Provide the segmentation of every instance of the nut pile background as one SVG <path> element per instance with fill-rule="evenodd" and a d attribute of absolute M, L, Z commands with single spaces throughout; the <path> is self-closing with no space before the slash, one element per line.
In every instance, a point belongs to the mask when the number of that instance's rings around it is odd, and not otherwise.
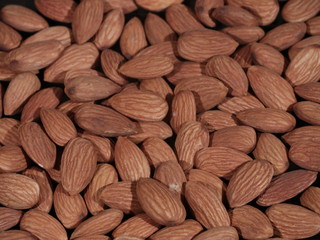
<path fill-rule="evenodd" d="M 64 240 L 68 239 L 87 240 L 167 240 L 306 239 L 320 239 L 320 190 L 317 175 L 320 169 L 320 49 L 320 1 L 316 0 L 185 0 L 36 0 L 26 1 L 34 10 L 1 2 L 0 23 L 0 240 Z"/>

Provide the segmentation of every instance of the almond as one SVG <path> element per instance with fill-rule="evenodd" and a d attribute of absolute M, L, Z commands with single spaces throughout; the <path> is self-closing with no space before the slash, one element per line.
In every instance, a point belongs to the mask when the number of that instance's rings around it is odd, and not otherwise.
<path fill-rule="evenodd" d="M 229 204 L 231 208 L 243 206 L 251 201 L 261 194 L 267 188 L 270 183 L 272 179 L 273 173 L 273 169 L 272 165 L 268 162 L 263 160 L 254 160 L 246 163 L 239 167 L 233 175 L 230 180 L 228 185 L 226 194 Z"/>
<path fill-rule="evenodd" d="M 290 132 L 282 136 L 282 137 L 287 144 L 292 145 L 299 142 L 309 142 L 307 141 L 316 142 L 320 142 L 319 134 L 320 132 L 320 127 L 318 126 L 306 126 L 298 128 L 297 128 Z"/>
<path fill-rule="evenodd" d="M 240 64 L 242 68 L 247 68 L 253 65 L 253 60 L 251 50 L 251 45 L 253 44 L 246 44 L 246 45 L 240 48 L 236 51 L 234 52 L 233 56 L 234 60 L 235 60 Z"/>
<path fill-rule="evenodd" d="M 18 172 L 19 172 L 26 169 L 27 167 L 27 161 L 26 157 L 21 148 L 21 147 L 13 145 L 6 145 L 8 146 L 4 146 L 0 147 L 0 172 L 3 173 L 7 172 L 8 173 L 13 172 L 11 173 Z"/>
<path fill-rule="evenodd" d="M 10 173 L 2 173 L 0 176 L 0 202 L 3 206 L 15 209 L 26 209 L 31 208 L 36 205 L 39 199 L 40 189 L 38 183 L 32 179 L 26 176 L 20 174 Z"/>
<path fill-rule="evenodd" d="M 37 238 L 33 235 L 30 233 L 26 231 L 18 230 L 10 230 L 8 231 L 4 231 L 0 232 L 0 238 L 3 240 L 14 240 L 18 238 L 22 240 L 35 240 L 39 239 Z"/>
<path fill-rule="evenodd" d="M 177 36 L 176 34 L 171 28 L 166 21 L 165 21 L 160 17 L 157 15 L 150 12 L 147 15 L 144 23 L 145 33 L 149 42 L 153 45 L 154 44 L 167 41 L 175 41 L 177 40 Z M 153 27 L 157 25 L 157 28 Z"/>
<path fill-rule="evenodd" d="M 305 1 L 297 0 L 293 0 L 295 1 L 287 2 L 282 9 L 281 14 L 283 19 L 288 22 L 303 22 L 315 16 L 320 10 L 320 5 L 318 1 L 316 0 L 309 0 Z"/>
<path fill-rule="evenodd" d="M 251 86 L 255 94 L 263 104 L 267 107 L 288 111 L 286 110 L 290 110 L 291 106 L 292 105 L 297 102 L 294 93 L 293 89 L 289 83 L 279 75 L 264 67 L 260 66 L 252 66 L 248 69 L 247 73 L 249 80 Z"/>
<path fill-rule="evenodd" d="M 302 205 L 319 214 L 320 212 L 319 197 L 320 199 L 320 188 L 312 186 L 311 186 L 301 195 L 300 200 L 301 205 Z"/>
<path fill-rule="evenodd" d="M 68 240 L 67 234 L 65 230 L 59 221 L 50 215 L 44 212 L 37 210 L 29 210 L 29 211 L 25 213 L 21 220 L 20 225 L 20 229 L 25 230 L 31 233 L 35 236 L 40 239 L 65 240 Z M 47 225 L 46 229 L 42 227 L 47 224 Z"/>
<path fill-rule="evenodd" d="M 211 134 L 211 142 L 210 146 L 213 147 L 227 147 L 235 149 L 243 152 L 247 154 L 251 152 L 254 148 L 256 144 L 256 133 L 254 129 L 250 127 L 244 126 L 235 126 L 233 127 L 229 127 L 218 130 L 215 132 Z"/>
<path fill-rule="evenodd" d="M 11 209 L 12 208 L 1 207 L 0 210 L 0 228 L 1 232 L 11 228 L 18 224 L 22 215 L 22 211 Z"/>
<path fill-rule="evenodd" d="M 56 169 L 49 169 L 47 170 L 46 170 L 51 179 L 52 180 L 58 183 L 62 182 L 61 181 L 61 171 Z"/>
<path fill-rule="evenodd" d="M 253 127 L 257 130 L 262 132 L 275 133 L 282 133 L 290 131 L 295 127 L 296 121 L 294 117 L 290 114 L 282 110 L 269 108 L 264 109 L 251 109 L 245 110 L 236 114 L 236 117 L 244 124 Z"/>
<path fill-rule="evenodd" d="M 134 17 L 128 21 L 124 27 L 123 31 L 120 38 L 120 48 L 123 55 L 128 59 L 132 58 L 135 55 L 142 49 L 146 47 L 148 45 L 143 27 L 142 23 L 141 22 L 137 17 Z"/>
<path fill-rule="evenodd" d="M 205 240 L 207 239 L 214 240 L 224 239 L 229 240 L 237 240 L 239 239 L 237 231 L 235 228 L 226 226 L 222 226 L 224 227 L 218 227 L 212 228 L 203 232 L 195 237 L 194 240 Z"/>
<path fill-rule="evenodd" d="M 134 0 L 124 0 L 120 1 L 116 0 L 103 0 L 104 2 L 104 12 L 107 12 L 113 9 L 121 8 L 125 14 L 131 13 L 132 12 L 138 9 L 137 8 L 137 7 Z"/>
<path fill-rule="evenodd" d="M 42 129 L 40 125 L 34 122 L 31 122 L 22 124 L 19 128 L 19 135 L 22 147 L 29 157 L 37 164 L 41 167 L 45 169 L 49 169 L 53 168 L 56 160 L 56 147 L 54 143 L 50 140 L 46 134 Z"/>
<path fill-rule="evenodd" d="M 215 77 L 219 79 L 229 87 L 232 96 L 239 96 L 246 95 L 248 90 L 248 81 L 247 77 L 245 73 L 239 64 L 233 59 L 227 56 L 215 56 L 210 59 L 206 66 L 206 71 L 207 75 Z"/>
<path fill-rule="evenodd" d="M 20 125 L 20 123 L 19 121 L 12 118 L 0 118 L 0 143 L 4 145 L 21 145 L 20 142 L 18 129 Z"/>
<path fill-rule="evenodd" d="M 208 147 L 198 151 L 195 157 L 195 162 L 196 168 L 206 171 L 215 175 L 219 177 L 230 178 L 234 172 L 238 167 L 244 163 L 252 160 L 253 159 L 244 153 L 234 149 L 225 147 Z"/>
<path fill-rule="evenodd" d="M 320 125 L 320 121 L 319 119 L 320 115 L 318 113 L 320 109 L 320 104 L 309 101 L 302 101 L 297 103 L 293 106 L 293 108 L 294 112 L 297 117 L 302 120 L 312 125 Z"/>
<path fill-rule="evenodd" d="M 77 5 L 73 0 L 35 0 L 35 5 L 38 11 L 44 15 L 45 16 L 53 20 L 66 23 L 70 23 L 72 21 L 72 17 L 75 9 Z"/>
<path fill-rule="evenodd" d="M 138 200 L 137 194 L 136 191 L 136 182 L 124 181 L 120 181 L 122 182 L 114 183 L 110 184 L 102 188 L 98 194 L 98 198 L 108 206 L 111 208 L 115 208 L 120 210 L 124 212 L 126 214 L 132 213 L 137 214 L 143 212 L 143 211 Z"/>
<path fill-rule="evenodd" d="M 39 78 L 34 74 L 30 72 L 24 72 L 26 73 L 21 73 L 15 76 L 10 82 L 5 93 L 3 101 L 5 115 L 14 115 L 20 112 L 23 105 L 27 102 L 28 98 L 34 94 L 35 92 L 39 90 L 41 85 L 40 82 Z"/>
<path fill-rule="evenodd" d="M 142 208 L 149 217 L 154 221 L 159 224 L 168 226 L 172 226 L 180 224 L 185 220 L 186 215 L 186 211 L 182 203 L 176 195 L 172 192 L 163 184 L 154 179 L 148 178 L 141 178 L 137 183 L 137 196 Z M 167 211 L 163 211 L 164 207 Z"/>
<path fill-rule="evenodd" d="M 102 77 L 104 76 L 103 73 L 97 71 L 92 69 L 74 69 L 67 71 L 65 74 L 64 81 L 64 85 L 66 85 L 74 79 L 80 77 L 91 77 L 89 76 L 96 77 Z"/>
<path fill-rule="evenodd" d="M 208 185 L 206 185 L 200 182 L 196 182 L 188 181 L 185 187 L 185 196 L 188 203 L 191 208 L 196 219 L 207 229 L 220 226 L 230 226 L 230 220 L 227 212 L 221 200 L 217 197 L 216 192 L 214 188 Z M 201 196 L 201 198 L 198 197 Z"/>
<path fill-rule="evenodd" d="M 205 29 L 207 30 L 202 29 L 198 30 L 194 30 L 183 33 L 179 38 L 178 43 L 178 51 L 180 56 L 184 59 L 199 62 L 203 62 L 208 61 L 208 59 L 214 56 L 219 55 L 231 55 L 235 50 L 238 46 L 238 43 L 231 38 L 227 34 L 213 30 Z"/>
<path fill-rule="evenodd" d="M 182 224 L 175 226 L 170 227 L 166 227 L 158 231 L 154 234 L 150 236 L 150 240 L 164 240 L 169 239 L 174 237 L 175 239 L 179 240 L 181 239 L 190 240 L 196 235 L 203 229 L 201 225 L 196 221 L 191 219 L 186 219 Z"/>
<path fill-rule="evenodd" d="M 267 216 L 262 212 L 256 208 L 249 205 L 244 206 L 235 208 L 229 212 L 231 221 L 231 225 L 236 228 L 241 236 L 245 239 L 265 239 L 273 236 L 273 227 Z"/>
<path fill-rule="evenodd" d="M 146 79 L 141 81 L 139 87 L 140 90 L 146 90 L 151 91 L 160 95 L 160 96 L 168 101 L 168 103 L 171 103 L 173 92 L 170 86 L 169 85 L 163 78 L 159 77 L 159 78 Z"/>
<path fill-rule="evenodd" d="M 2 22 L 0 22 L 0 31 L 1 35 L 0 40 L 0 50 L 9 51 L 19 46 L 22 39 L 21 35 L 16 31 L 14 29 Z"/>
<path fill-rule="evenodd" d="M 319 25 L 320 19 L 319 15 L 318 17 L 315 17 L 310 19 L 306 22 L 307 26 L 307 33 L 311 35 L 319 35 L 320 31 Z"/>
<path fill-rule="evenodd" d="M 74 116 L 77 110 L 81 105 L 91 103 L 93 104 L 93 102 L 77 102 L 69 100 L 66 101 L 60 104 L 57 108 L 60 111 L 66 114 L 69 118 L 73 120 L 74 118 Z"/>
<path fill-rule="evenodd" d="M 215 8 L 222 7 L 224 4 L 225 3 L 221 0 L 213 0 L 215 1 L 207 0 L 197 0 L 195 4 L 195 13 L 198 18 L 201 22 L 203 24 L 207 26 L 212 28 L 216 26 L 216 25 L 215 21 L 211 18 L 211 13 Z"/>
<path fill-rule="evenodd" d="M 271 222 L 274 227 L 276 236 L 279 236 L 285 238 L 291 238 L 296 239 L 307 238 L 315 235 L 320 232 L 320 228 L 319 223 L 320 219 L 319 215 L 315 213 L 300 206 L 292 204 L 275 204 L 266 210 L 266 213 Z"/>
<path fill-rule="evenodd" d="M 299 169 L 301 170 L 296 170 L 284 173 L 280 175 L 273 179 L 271 183 L 262 195 L 258 198 L 257 203 L 262 206 L 270 206 L 274 204 L 280 203 L 294 197 L 307 188 L 316 180 L 317 176 L 317 172 L 315 172 Z"/>
<path fill-rule="evenodd" d="M 257 144 L 253 152 L 254 157 L 257 159 L 265 160 L 270 162 L 273 166 L 274 170 L 274 175 L 278 175 L 284 172 L 288 169 L 289 165 L 287 153 L 287 150 L 285 146 L 281 141 L 281 140 L 274 135 L 269 133 L 261 133 L 258 138 Z"/>
<path fill-rule="evenodd" d="M 300 41 L 295 44 L 289 49 L 288 54 L 291 61 L 302 49 L 303 49 L 310 46 L 318 46 L 320 43 L 320 36 L 310 36 L 312 37 L 308 37 Z"/>
<path fill-rule="evenodd" d="M 40 109 L 43 108 L 54 108 L 59 105 L 61 99 L 62 99 L 63 95 L 63 91 L 61 88 L 57 87 L 52 87 L 50 88 L 46 88 L 39 91 L 30 97 L 28 101 L 25 105 L 22 111 L 21 118 L 21 122 L 30 122 L 40 117 Z"/>
<path fill-rule="evenodd" d="M 94 134 L 105 136 L 117 136 L 128 135 L 132 134 L 137 133 L 137 127 L 135 123 L 130 120 L 126 117 L 111 109 L 100 105 L 84 104 L 77 109 L 75 116 L 75 120 L 78 125 L 83 129 Z M 97 123 L 97 118 L 99 120 Z"/>
<path fill-rule="evenodd" d="M 107 236 L 98 234 L 94 235 L 86 236 L 76 238 L 76 240 L 111 240 L 111 238 Z"/>
<path fill-rule="evenodd" d="M 122 223 L 113 231 L 112 235 L 114 238 L 122 236 L 126 236 L 142 238 L 147 238 L 152 234 L 157 231 L 160 227 L 160 225 L 152 220 L 147 214 L 143 213 L 134 216 L 130 218 Z"/>
<path fill-rule="evenodd" d="M 98 198 L 98 194 L 100 189 L 107 185 L 118 182 L 118 175 L 115 169 L 112 165 L 106 164 L 99 164 L 95 172 L 94 176 L 85 193 L 84 196 L 85 201 L 88 209 L 92 215 L 95 215 L 100 212 L 104 210 L 103 205 L 104 207 L 104 203 L 100 200 Z"/>
<path fill-rule="evenodd" d="M 75 40 L 77 44 L 82 44 L 88 41 L 92 37 L 93 37 L 98 30 L 100 26 L 103 19 L 103 0 L 83 0 L 75 9 L 72 18 L 72 32 Z"/>
<path fill-rule="evenodd" d="M 229 35 L 238 42 L 238 43 L 243 45 L 244 44 L 251 43 L 259 40 L 264 37 L 265 33 L 263 29 L 259 27 L 253 26 L 236 26 L 234 27 L 229 27 L 222 29 L 222 32 L 226 33 Z"/>
<path fill-rule="evenodd" d="M 229 127 L 237 126 L 237 122 L 231 113 L 225 112 L 218 110 L 209 110 L 197 115 L 197 120 L 203 123 L 208 130 L 210 132 Z"/>

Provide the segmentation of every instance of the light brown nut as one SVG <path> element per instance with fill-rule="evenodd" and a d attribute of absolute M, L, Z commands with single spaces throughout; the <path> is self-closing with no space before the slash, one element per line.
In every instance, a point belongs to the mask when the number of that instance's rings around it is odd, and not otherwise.
<path fill-rule="evenodd" d="M 319 46 L 320 44 L 320 36 L 312 36 L 310 37 L 304 38 L 304 39 L 300 41 L 295 44 L 289 49 L 288 53 L 290 60 L 294 59 L 295 56 L 303 49 L 310 46 Z"/>
<path fill-rule="evenodd" d="M 163 78 L 159 77 L 159 78 L 146 79 L 141 81 L 139 87 L 140 90 L 146 90 L 151 91 L 158 94 L 163 98 L 167 100 L 169 104 L 171 103 L 173 92 L 170 86 L 169 85 Z"/>
<path fill-rule="evenodd" d="M 300 142 L 298 143 L 294 144 L 290 147 L 289 154 L 289 159 L 297 165 L 305 169 L 315 171 L 320 171 L 320 165 L 317 157 L 319 153 L 320 147 L 320 143 L 310 142 Z"/>
<path fill-rule="evenodd" d="M 13 227 L 19 223 L 22 215 L 22 211 L 17 210 L 5 207 L 0 207 L 0 228 L 1 232 L 9 229 Z"/>
<path fill-rule="evenodd" d="M 222 226 L 224 227 L 218 227 L 212 228 L 203 232 L 195 237 L 193 240 L 208 240 L 206 239 L 215 240 L 223 239 L 230 240 L 238 240 L 239 238 L 237 231 L 234 227 L 226 226 Z"/>
<path fill-rule="evenodd" d="M 218 105 L 218 109 L 231 114 L 235 114 L 244 110 L 250 109 L 261 108 L 265 108 L 263 104 L 254 96 L 250 94 L 243 96 L 230 98 L 225 100 L 225 101 Z"/>
<path fill-rule="evenodd" d="M 203 123 L 208 130 L 210 132 L 229 127 L 237 126 L 237 122 L 233 115 L 231 113 L 225 112 L 218 110 L 211 110 L 203 112 L 197 115 L 197 119 L 198 121 Z"/>
<path fill-rule="evenodd" d="M 178 3 L 180 3 L 184 1 L 182 0 L 136 0 L 137 5 L 149 11 L 152 11 L 159 12 L 166 9 L 167 8 L 173 4 Z"/>
<path fill-rule="evenodd" d="M 320 117 L 319 113 L 320 109 L 320 104 L 309 101 L 301 101 L 297 103 L 293 106 L 293 108 L 294 112 L 298 118 L 312 125 L 320 125 Z"/>
<path fill-rule="evenodd" d="M 197 0 L 194 7 L 195 13 L 197 17 L 201 22 L 203 24 L 208 27 L 214 28 L 216 25 L 215 21 L 211 18 L 211 12 L 216 8 L 221 7 L 224 5 L 224 1 L 220 0 Z"/>
<path fill-rule="evenodd" d="M 4 145 L 21 145 L 20 142 L 18 129 L 20 125 L 20 123 L 19 121 L 12 118 L 0 118 L 0 143 Z"/>
<path fill-rule="evenodd" d="M 251 50 L 251 45 L 253 44 L 247 44 L 242 47 L 241 47 L 236 51 L 234 52 L 233 57 L 241 66 L 241 67 L 245 69 L 246 68 L 251 67 L 249 66 L 253 65 L 253 60 Z"/>
<path fill-rule="evenodd" d="M 318 16 L 310 19 L 306 22 L 307 26 L 307 33 L 311 35 L 320 35 L 320 29 L 319 25 L 320 21 L 320 16 Z"/>
<path fill-rule="evenodd" d="M 14 240 L 18 238 L 22 240 L 35 240 L 39 239 L 30 233 L 26 231 L 20 230 L 7 230 L 9 231 L 4 231 L 0 232 L 0 238 L 3 240 Z"/>
<path fill-rule="evenodd" d="M 259 27 L 253 26 L 236 26 L 234 27 L 229 27 L 222 29 L 222 32 L 226 33 L 229 35 L 234 39 L 240 44 L 242 45 L 245 44 L 252 43 L 259 40 L 265 36 L 265 33 L 263 29 Z"/>
<path fill-rule="evenodd" d="M 24 153 L 21 148 L 21 147 L 13 145 L 9 145 L 5 146 L 1 146 L 0 149 L 0 172 L 3 173 L 12 173 L 19 172 L 26 169 L 27 167 L 27 159 Z"/>
<path fill-rule="evenodd" d="M 121 8 L 125 14 L 127 14 L 132 12 L 136 10 L 137 10 L 137 5 L 136 5 L 134 0 L 124 0 L 120 1 L 116 0 L 103 0 L 104 2 L 104 12 L 108 12 L 113 9 Z"/>
<path fill-rule="evenodd" d="M 19 46 L 22 39 L 21 35 L 16 31 L 12 28 L 6 24 L 2 22 L 0 22 L 0 31 L 1 35 L 0 40 L 0 50 L 8 51 L 13 49 Z"/>
<path fill-rule="evenodd" d="M 301 195 L 300 200 L 301 205 L 302 205 L 319 214 L 320 212 L 320 204 L 319 206 L 320 200 L 319 202 L 320 196 L 320 188 L 318 187 L 311 186 Z"/>
<path fill-rule="evenodd" d="M 320 10 L 320 5 L 319 1 L 315 0 L 308 0 L 304 1 L 300 0 L 292 0 L 294 1 L 287 2 L 282 9 L 281 14 L 283 19 L 288 22 L 303 22 L 315 16 Z"/>

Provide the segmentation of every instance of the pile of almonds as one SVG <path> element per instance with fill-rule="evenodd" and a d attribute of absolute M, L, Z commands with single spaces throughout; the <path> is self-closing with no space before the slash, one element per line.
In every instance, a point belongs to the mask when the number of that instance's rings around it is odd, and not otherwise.
<path fill-rule="evenodd" d="M 320 239 L 320 188 L 317 184 L 317 175 L 320 169 L 320 59 L 320 0 L 93 0 L 34 0 L 36 11 L 17 5 L 5 5 L 0 12 L 0 157 L 0 240 L 144 240 L 227 240 L 248 239 L 252 240 L 281 239 Z"/>

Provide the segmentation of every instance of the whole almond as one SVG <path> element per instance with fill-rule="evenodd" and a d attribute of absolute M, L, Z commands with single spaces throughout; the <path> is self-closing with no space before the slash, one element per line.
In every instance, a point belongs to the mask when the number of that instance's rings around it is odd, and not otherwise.
<path fill-rule="evenodd" d="M 307 26 L 307 33 L 311 35 L 319 35 L 320 31 L 319 25 L 320 19 L 320 17 L 318 16 L 310 19 L 306 22 Z"/>
<path fill-rule="evenodd" d="M 319 214 L 320 212 L 319 197 L 320 199 L 320 188 L 318 187 L 311 186 L 301 195 L 300 200 L 301 205 L 302 205 Z"/>
<path fill-rule="evenodd" d="M 185 220 L 186 216 L 186 211 L 184 206 L 180 200 L 177 195 L 172 192 L 162 183 L 156 180 L 149 178 L 141 178 L 137 183 L 137 189 L 136 187 L 137 196 L 142 208 L 147 215 L 154 221 L 159 224 L 167 226 L 172 226 L 180 224 Z M 163 207 L 168 211 L 162 211 Z"/>
<path fill-rule="evenodd" d="M 85 193 L 84 196 L 85 201 L 88 209 L 92 215 L 95 215 L 100 212 L 104 210 L 103 205 L 104 207 L 104 204 L 98 197 L 99 190 L 103 188 L 105 186 L 114 183 L 118 182 L 118 175 L 115 169 L 112 165 L 106 164 L 99 164 L 95 172 L 94 176 Z"/>
<path fill-rule="evenodd" d="M 141 81 L 139 87 L 140 90 L 146 90 L 151 91 L 160 95 L 160 96 L 168 101 L 168 103 L 171 103 L 173 92 L 170 86 L 169 85 L 163 78 L 159 77 L 159 78 L 146 79 Z"/>
<path fill-rule="evenodd" d="M 270 206 L 274 204 L 280 203 L 289 199 L 295 196 L 307 188 L 316 180 L 317 176 L 317 172 L 310 171 L 299 169 L 301 170 L 296 170 L 284 173 L 274 178 L 268 187 L 262 195 L 258 198 L 257 203 L 262 206 Z"/>
<path fill-rule="evenodd" d="M 304 39 L 300 41 L 295 44 L 289 49 L 288 54 L 291 61 L 303 48 L 305 48 L 311 46 L 318 46 L 320 42 L 320 36 L 313 36 L 305 38 Z"/>
<path fill-rule="evenodd" d="M 211 18 L 211 13 L 215 8 L 222 7 L 224 4 L 225 3 L 221 0 L 197 0 L 195 4 L 195 13 L 198 18 L 201 22 L 203 24 L 207 26 L 208 27 L 215 27 L 216 25 L 215 21 Z"/>
<path fill-rule="evenodd" d="M 262 132 L 275 133 L 282 133 L 290 131 L 295 127 L 296 121 L 294 117 L 290 114 L 282 110 L 269 108 L 263 109 L 258 109 L 254 108 L 256 109 L 251 109 L 245 110 L 236 114 L 236 117 L 244 124 L 253 127 L 257 130 Z"/>
<path fill-rule="evenodd" d="M 12 28 L 6 24 L 2 22 L 0 22 L 0 31 L 1 35 L 0 40 L 0 50 L 9 51 L 19 46 L 22 39 L 21 35 L 16 31 Z"/>
<path fill-rule="evenodd" d="M 2 173 L 19 172 L 26 169 L 27 167 L 27 160 L 25 155 L 21 148 L 21 147 L 13 145 L 6 145 L 8 146 L 4 146 L 0 147 L 0 172 Z"/>
<path fill-rule="evenodd" d="M 272 165 L 268 162 L 264 160 L 254 160 L 246 163 L 239 167 L 233 175 L 230 180 L 227 189 L 226 194 L 229 204 L 231 208 L 243 206 L 251 201 L 261 194 L 267 188 L 270 183 L 272 179 L 273 173 L 273 169 Z"/>
<path fill-rule="evenodd" d="M 224 226 L 220 227 L 218 227 L 212 228 L 203 232 L 195 237 L 193 240 L 207 240 L 205 239 L 216 240 L 222 239 L 229 240 L 238 240 L 239 238 L 237 231 L 234 227 Z"/>
<path fill-rule="evenodd" d="M 248 81 L 247 77 L 245 73 L 239 64 L 233 59 L 227 56 L 215 56 L 209 60 L 206 66 L 206 71 L 207 75 L 215 77 L 219 79 L 229 87 L 232 96 L 239 96 L 246 95 L 248 90 Z"/>
<path fill-rule="evenodd" d="M 121 114 L 109 108 L 98 105 L 86 104 L 79 107 L 76 112 L 75 116 L 75 120 L 78 125 L 83 129 L 87 131 L 98 135 L 105 136 L 117 136 L 128 135 L 132 134 L 137 133 L 137 128 L 136 124 Z M 96 119 L 99 119 L 99 123 L 95 122 Z"/>
<path fill-rule="evenodd" d="M 300 206 L 292 204 L 275 204 L 267 209 L 266 213 L 271 222 L 274 227 L 275 231 L 275 235 L 285 238 L 294 239 L 298 239 L 307 238 L 315 235 L 319 232 L 320 228 L 319 223 L 320 219 L 319 215 L 315 213 Z"/>
<path fill-rule="evenodd" d="M 192 219 L 188 219 L 181 223 L 182 224 L 176 226 L 168 227 L 163 228 L 152 235 L 150 236 L 150 240 L 164 240 L 172 238 L 179 240 L 190 240 L 196 235 L 203 229 L 201 225 L 196 221 Z"/>
<path fill-rule="evenodd" d="M 120 210 L 124 212 L 126 214 L 130 214 L 132 213 L 137 214 L 143 212 L 143 211 L 138 200 L 136 190 L 136 182 L 124 181 L 120 181 L 122 182 L 118 182 L 110 184 L 102 188 L 101 189 L 99 193 L 98 191 L 98 199 L 105 203 L 105 204 L 111 208 L 115 208 Z"/>
<path fill-rule="evenodd" d="M 72 32 L 75 40 L 77 44 L 82 44 L 88 41 L 92 37 L 93 37 L 98 30 L 100 26 L 103 19 L 103 0 L 83 0 L 75 9 L 72 18 Z"/>
<path fill-rule="evenodd" d="M 187 201 L 193 212 L 196 219 L 207 229 L 220 226 L 230 226 L 230 220 L 227 212 L 225 207 L 219 198 L 217 197 L 215 189 L 212 187 L 199 182 L 187 181 L 185 188 L 185 196 Z M 201 196 L 201 198 L 198 197 Z"/>
<path fill-rule="evenodd" d="M 287 154 L 287 150 L 285 146 L 280 139 L 275 136 L 275 135 L 268 133 L 263 133 L 259 135 L 258 139 L 257 144 L 253 152 L 254 157 L 257 159 L 265 160 L 270 162 L 273 166 L 274 170 L 274 175 L 278 175 L 284 172 L 288 169 L 289 165 L 288 157 Z"/>
<path fill-rule="evenodd" d="M 35 240 L 39 239 L 37 238 L 33 235 L 30 233 L 26 231 L 20 230 L 7 230 L 9 231 L 4 231 L 0 232 L 0 238 L 3 240 L 14 240 L 18 238 L 22 240 Z"/>
<path fill-rule="evenodd" d="M 320 104 L 309 101 L 301 101 L 297 103 L 293 106 L 293 108 L 294 112 L 298 118 L 312 125 L 320 125 L 320 119 L 319 121 L 320 116 L 318 113 L 320 109 Z"/>
<path fill-rule="evenodd" d="M 32 122 L 22 124 L 19 128 L 19 135 L 22 147 L 29 157 L 37 164 L 41 167 L 45 169 L 49 169 L 53 168 L 56 160 L 56 148 L 55 144 L 51 141 L 38 123 Z"/>
<path fill-rule="evenodd" d="M 73 0 L 35 0 L 35 5 L 38 11 L 42 13 L 45 16 L 53 20 L 66 23 L 70 23 L 72 21 L 72 17 L 75 9 L 77 5 Z"/>
<path fill-rule="evenodd" d="M 152 220 L 147 214 L 143 213 L 134 216 L 123 222 L 113 231 L 112 235 L 114 238 L 122 236 L 126 236 L 142 238 L 147 238 L 152 234 L 158 230 L 160 228 L 160 224 L 157 223 Z"/>
<path fill-rule="evenodd" d="M 120 48 L 123 55 L 128 59 L 132 58 L 135 55 L 142 49 L 146 47 L 148 45 L 145 34 L 143 26 L 141 22 L 137 17 L 134 17 L 128 21 L 124 27 L 123 31 L 120 38 Z"/>
<path fill-rule="evenodd" d="M 22 211 L 17 210 L 9 208 L 4 207 L 0 207 L 0 214 L 1 212 L 0 219 L 0 228 L 1 232 L 9 229 L 13 227 L 18 224 L 20 220 L 22 215 Z"/>
<path fill-rule="evenodd" d="M 320 10 L 320 3 L 316 0 L 309 0 L 305 1 L 297 0 L 293 0 L 295 1 L 287 2 L 282 9 L 281 14 L 283 19 L 288 22 L 302 22 L 307 20 L 315 16 Z"/>
<path fill-rule="evenodd" d="M 225 112 L 218 110 L 210 110 L 204 112 L 197 115 L 197 120 L 201 122 L 205 125 L 209 132 L 213 132 L 213 131 L 229 127 L 236 126 L 237 126 L 237 122 L 231 113 Z"/>
<path fill-rule="evenodd" d="M 12 118 L 0 118 L 0 143 L 4 145 L 21 145 L 20 142 L 18 129 L 20 125 L 20 123 L 19 121 Z"/>
<path fill-rule="evenodd" d="M 66 85 L 74 79 L 80 77 L 91 77 L 89 76 L 96 77 L 102 77 L 104 76 L 103 73 L 97 71 L 92 69 L 74 69 L 67 71 L 65 74 L 64 81 L 64 85 Z"/>
<path fill-rule="evenodd" d="M 246 239 L 265 239 L 273 236 L 273 227 L 267 216 L 262 212 L 256 208 L 249 205 L 244 206 L 235 208 L 229 212 L 231 223 L 232 226 L 236 228 L 241 236 Z"/>
<path fill-rule="evenodd" d="M 38 183 L 34 180 L 26 176 L 20 174 L 10 173 L 0 173 L 0 202 L 3 206 L 15 209 L 27 209 L 31 208 L 36 205 L 39 199 L 40 189 Z"/>
<path fill-rule="evenodd" d="M 318 126 L 306 126 L 298 128 L 297 128 L 290 132 L 282 136 L 282 137 L 287 144 L 292 145 L 299 142 L 309 142 L 307 141 L 316 142 L 320 142 L 319 134 L 320 132 L 320 127 Z"/>
<path fill-rule="evenodd" d="M 231 55 L 235 50 L 238 46 L 238 43 L 231 38 L 227 34 L 213 30 L 206 29 L 206 30 L 203 29 L 199 30 L 194 30 L 186 32 L 181 35 L 178 40 L 178 49 L 179 55 L 183 58 L 187 60 L 198 62 L 203 62 L 208 61 L 208 59 L 214 56 L 219 55 Z"/>
<path fill-rule="evenodd" d="M 226 33 L 232 37 L 234 39 L 240 44 L 246 44 L 254 42 L 259 40 L 265 36 L 265 33 L 263 29 L 259 27 L 253 26 L 237 26 L 233 27 L 229 27 L 222 29 L 222 32 Z"/>

